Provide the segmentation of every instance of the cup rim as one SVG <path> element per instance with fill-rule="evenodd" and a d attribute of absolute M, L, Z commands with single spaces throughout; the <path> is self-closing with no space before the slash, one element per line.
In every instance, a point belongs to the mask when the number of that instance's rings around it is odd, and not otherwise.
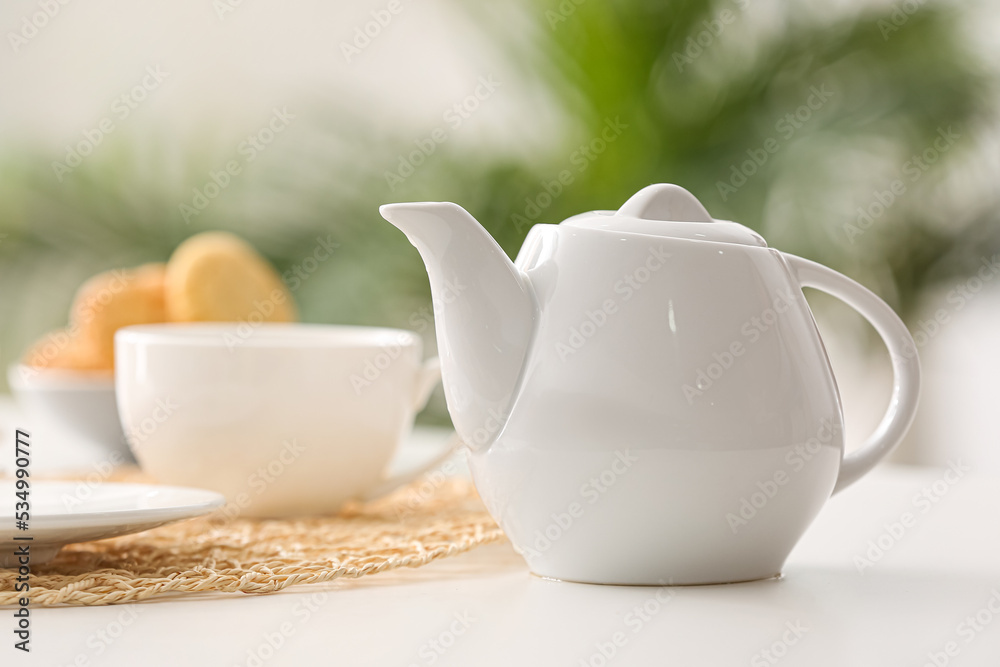
<path fill-rule="evenodd" d="M 384 327 L 299 323 L 200 322 L 186 323 L 173 322 L 130 326 L 119 329 L 115 334 L 115 345 L 129 344 L 158 345 L 208 348 L 225 347 L 232 349 L 235 340 L 240 348 L 351 349 L 382 348 L 392 345 L 413 346 L 421 344 L 420 335 L 408 330 Z"/>

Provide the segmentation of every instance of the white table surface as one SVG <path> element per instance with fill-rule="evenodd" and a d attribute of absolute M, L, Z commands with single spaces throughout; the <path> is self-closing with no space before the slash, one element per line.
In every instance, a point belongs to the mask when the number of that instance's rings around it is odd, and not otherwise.
<path fill-rule="evenodd" d="M 263 596 L 186 596 L 123 606 L 32 609 L 32 654 L 13 650 L 11 611 L 0 610 L 0 665 L 205 665 L 216 666 L 329 665 L 648 665 L 914 665 L 961 665 L 1000 665 L 1000 479 L 971 471 L 947 485 L 943 470 L 885 466 L 831 501 L 790 557 L 781 580 L 721 586 L 666 588 L 592 586 L 548 581 L 531 576 L 508 544 L 489 546 L 415 570 L 399 571 Z M 915 519 L 878 561 L 860 571 L 855 557 L 865 557 L 870 540 L 890 541 L 886 528 L 908 511 Z M 937 500 L 913 501 L 926 487 Z M 440 433 L 423 433 L 424 440 L 440 438 Z"/>

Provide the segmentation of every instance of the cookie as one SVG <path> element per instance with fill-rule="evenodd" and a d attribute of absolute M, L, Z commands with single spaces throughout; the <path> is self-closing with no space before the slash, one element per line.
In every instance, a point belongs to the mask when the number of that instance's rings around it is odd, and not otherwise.
<path fill-rule="evenodd" d="M 77 331 L 62 329 L 47 334 L 34 343 L 23 356 L 23 364 L 36 368 L 72 370 L 81 371 L 100 371 L 109 369 L 103 366 L 99 357 L 93 347 L 89 345 L 85 339 L 80 338 Z"/>
<path fill-rule="evenodd" d="M 206 232 L 187 239 L 174 252 L 167 265 L 165 289 L 167 318 L 171 321 L 182 322 L 217 321 L 245 321 L 289 322 L 297 320 L 297 309 L 290 293 L 273 267 L 249 244 L 235 235 L 224 232 Z"/>
<path fill-rule="evenodd" d="M 70 310 L 70 328 L 80 340 L 81 349 L 90 350 L 98 367 L 112 369 L 114 364 L 114 334 L 120 328 L 132 325 L 166 322 L 166 313 L 164 287 L 166 268 L 161 262 L 130 269 L 114 270 L 99 274 L 86 281 L 78 290 Z"/>

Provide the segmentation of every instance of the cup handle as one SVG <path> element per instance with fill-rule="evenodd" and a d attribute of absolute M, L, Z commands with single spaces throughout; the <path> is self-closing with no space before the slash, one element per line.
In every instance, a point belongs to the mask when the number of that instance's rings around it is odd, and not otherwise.
<path fill-rule="evenodd" d="M 866 441 L 861 449 L 843 457 L 838 477 L 833 492 L 837 493 L 862 477 L 899 444 L 914 419 L 920 388 L 920 368 L 915 343 L 904 323 L 882 299 L 857 282 L 823 265 L 792 255 L 781 253 L 801 286 L 816 288 L 837 298 L 851 306 L 869 321 L 881 337 L 889 352 L 893 371 L 893 384 L 889 405 L 879 425 Z"/>
<path fill-rule="evenodd" d="M 403 485 L 416 479 L 448 458 L 462 442 L 457 435 L 453 435 L 441 453 L 422 465 L 415 468 L 390 477 L 380 482 L 373 488 L 361 496 L 360 500 L 367 502 L 386 495 Z M 413 407 L 415 411 L 420 411 L 426 406 L 431 394 L 441 379 L 440 360 L 436 357 L 425 361 L 418 375 L 414 390 L 413 401 Z"/>

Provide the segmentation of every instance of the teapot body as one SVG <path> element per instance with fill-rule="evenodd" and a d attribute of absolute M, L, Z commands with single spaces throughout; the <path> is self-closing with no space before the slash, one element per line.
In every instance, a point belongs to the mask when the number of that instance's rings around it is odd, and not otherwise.
<path fill-rule="evenodd" d="M 604 584 L 705 584 L 754 580 L 778 575 L 789 553 L 830 496 L 861 478 L 899 443 L 913 421 L 921 378 L 914 342 L 902 321 L 880 298 L 851 279 L 821 265 L 771 249 L 751 228 L 712 218 L 692 194 L 673 184 L 654 184 L 640 190 L 616 211 L 592 211 L 555 224 L 533 226 L 514 264 L 470 213 L 449 202 L 395 203 L 379 209 L 420 251 L 430 278 L 445 396 L 457 433 L 470 447 L 470 468 L 483 501 L 534 573 L 550 578 Z M 884 418 L 862 447 L 844 456 L 842 411 L 836 382 L 802 287 L 819 288 L 852 306 L 871 323 L 888 348 L 894 384 Z"/>
<path fill-rule="evenodd" d="M 843 418 L 835 380 L 808 305 L 781 252 L 766 247 L 541 224 L 532 230 L 516 262 L 534 292 L 539 316 L 516 393 L 502 430 L 489 447 L 473 450 L 469 464 L 484 502 L 535 574 L 563 580 L 618 584 L 692 584 L 751 580 L 779 575 L 785 558 L 833 491 L 843 451 Z"/>

